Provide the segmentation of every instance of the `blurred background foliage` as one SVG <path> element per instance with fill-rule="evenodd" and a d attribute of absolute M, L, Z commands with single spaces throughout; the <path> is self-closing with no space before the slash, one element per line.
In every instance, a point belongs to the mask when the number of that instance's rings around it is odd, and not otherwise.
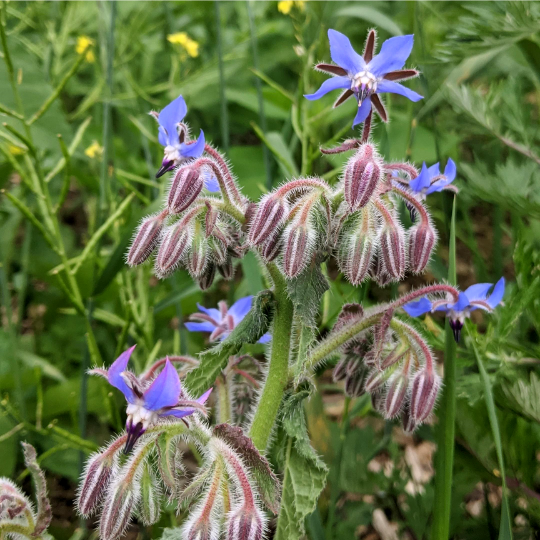
<path fill-rule="evenodd" d="M 127 271 L 123 258 L 134 228 L 142 216 L 159 209 L 167 180 L 153 178 L 163 155 L 149 110 L 159 110 L 180 93 L 187 99 L 189 124 L 226 152 L 245 194 L 255 201 L 271 186 L 300 173 L 320 175 L 336 183 L 343 156 L 322 156 L 317 149 L 352 135 L 353 101 L 332 112 L 330 98 L 308 103 L 301 94 L 318 86 L 325 77 L 311 70 L 314 61 L 330 60 L 326 32 L 329 27 L 345 32 L 360 50 L 368 28 L 377 27 L 381 40 L 403 33 L 416 34 L 410 65 L 420 68 L 422 76 L 409 85 L 426 97 L 416 104 L 391 94 L 386 101 L 392 122 L 375 126 L 374 137 L 387 160 L 408 158 L 419 165 L 453 158 L 458 165 L 458 282 L 462 289 L 475 282 L 496 280 L 503 274 L 509 283 L 505 303 L 489 321 L 479 316 L 478 349 L 492 381 L 506 463 L 514 538 L 537 538 L 540 530 L 540 301 L 540 142 L 539 121 L 540 71 L 540 2 L 240 2 L 4 2 L 3 17 L 20 104 L 13 93 L 5 62 L 0 63 L 0 189 L 2 327 L 0 331 L 0 474 L 22 481 L 27 477 L 17 443 L 24 438 L 36 445 L 48 475 L 55 517 L 50 532 L 57 538 L 69 538 L 79 524 L 72 505 L 82 458 L 110 438 L 123 424 L 121 399 L 98 380 L 88 380 L 84 372 L 92 363 L 109 364 L 127 344 L 138 343 L 135 359 L 138 370 L 155 358 L 173 353 L 195 354 L 205 346 L 204 335 L 187 334 L 182 323 L 200 301 L 207 306 L 258 292 L 267 285 L 252 255 L 240 262 L 233 285 L 218 281 L 203 295 L 183 270 L 159 283 L 149 265 Z M 311 540 L 428 538 L 433 502 L 433 428 L 425 425 L 414 437 L 405 436 L 398 425 L 380 420 L 364 397 L 350 402 L 325 371 L 317 378 L 320 391 L 307 405 L 307 418 L 314 446 L 330 466 L 329 484 L 306 525 Z M 460 346 L 452 537 L 497 539 L 501 497 L 500 476 L 480 379 L 472 349 Z M 39 203 L 28 180 L 36 170 L 49 187 L 59 230 L 75 288 L 61 286 L 65 264 L 6 193 L 18 199 L 40 222 Z M 398 289 L 352 288 L 329 266 L 333 284 L 321 302 L 320 333 L 330 328 L 343 302 L 362 299 L 366 304 L 391 297 Z M 446 277 L 449 198 L 439 193 L 429 200 L 442 241 L 426 276 L 407 279 L 398 290 Z M 17 116 L 22 111 L 30 119 L 57 89 L 61 92 L 30 128 L 34 151 L 14 131 L 24 132 Z M 427 317 L 424 323 L 442 362 L 443 336 L 440 320 Z M 152 532 L 135 525 L 129 534 L 160 536 L 162 527 L 178 522 L 172 511 Z M 84 308 L 77 309 L 68 291 L 79 290 Z M 251 346 L 250 353 L 263 355 L 261 346 Z"/>

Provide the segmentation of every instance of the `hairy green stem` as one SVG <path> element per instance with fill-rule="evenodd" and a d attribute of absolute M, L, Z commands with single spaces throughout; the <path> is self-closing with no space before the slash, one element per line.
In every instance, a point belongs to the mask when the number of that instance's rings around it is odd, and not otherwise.
<path fill-rule="evenodd" d="M 291 301 L 288 297 L 285 281 L 275 264 L 269 264 L 267 268 L 274 283 L 274 292 L 276 303 L 273 322 L 272 337 L 272 349 L 267 377 L 258 404 L 250 431 L 250 435 L 256 447 L 262 452 L 266 449 L 277 415 L 288 380 L 289 361 L 294 309 Z"/>

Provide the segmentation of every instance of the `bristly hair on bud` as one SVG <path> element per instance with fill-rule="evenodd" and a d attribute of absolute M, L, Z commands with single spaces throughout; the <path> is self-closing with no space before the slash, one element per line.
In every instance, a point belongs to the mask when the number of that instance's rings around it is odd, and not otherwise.
<path fill-rule="evenodd" d="M 345 169 L 343 180 L 344 196 L 349 208 L 354 211 L 365 206 L 369 202 L 375 191 L 382 177 L 382 166 L 377 155 L 374 147 L 370 144 L 366 143 L 359 148 L 355 155 L 351 157 Z"/>
<path fill-rule="evenodd" d="M 169 212 L 172 214 L 179 214 L 190 206 L 200 194 L 204 185 L 204 180 L 199 171 L 188 165 L 179 169 L 176 173 L 172 182 L 167 201 Z"/>
<path fill-rule="evenodd" d="M 305 268 L 309 263 L 313 254 L 316 233 L 309 223 L 301 224 L 294 223 L 288 226 L 284 234 L 283 267 L 285 275 L 289 278 L 297 277 Z"/>
<path fill-rule="evenodd" d="M 427 420 L 433 409 L 441 386 L 441 379 L 432 367 L 430 370 L 426 367 L 417 372 L 413 380 L 411 389 L 410 412 L 415 423 L 419 424 Z"/>
<path fill-rule="evenodd" d="M 265 522 L 264 515 L 257 507 L 247 507 L 243 506 L 233 511 L 228 516 L 227 533 L 226 540 L 262 540 L 265 527 Z"/>
<path fill-rule="evenodd" d="M 281 227 L 286 220 L 289 208 L 286 199 L 274 193 L 271 193 L 263 197 L 251 222 L 248 238 L 249 243 L 254 246 L 261 244 L 271 238 L 278 233 Z"/>
<path fill-rule="evenodd" d="M 429 220 L 426 222 L 421 222 L 413 226 L 407 231 L 408 249 L 409 256 L 408 261 L 410 270 L 416 274 L 422 273 L 425 269 L 429 261 L 437 242 L 437 234 L 435 229 Z"/>
<path fill-rule="evenodd" d="M 154 250 L 160 237 L 162 226 L 168 211 L 164 211 L 159 214 L 148 216 L 143 219 L 136 232 L 126 258 L 128 265 L 133 267 L 141 264 L 147 260 Z"/>
<path fill-rule="evenodd" d="M 172 273 L 180 264 L 193 234 L 193 230 L 190 225 L 186 226 L 181 222 L 166 228 L 163 232 L 155 263 L 155 271 L 157 276 L 161 278 L 165 277 Z"/>
<path fill-rule="evenodd" d="M 393 280 L 399 280 L 403 278 L 406 268 L 405 241 L 405 233 L 400 223 L 395 221 L 393 226 L 386 224 L 382 229 L 379 235 L 379 251 L 384 267 L 385 273 Z"/>

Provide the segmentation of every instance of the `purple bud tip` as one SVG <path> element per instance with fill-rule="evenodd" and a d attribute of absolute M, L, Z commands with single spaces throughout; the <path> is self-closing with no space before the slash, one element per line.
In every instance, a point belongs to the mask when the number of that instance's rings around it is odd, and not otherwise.
<path fill-rule="evenodd" d="M 170 160 L 168 161 L 163 161 L 161 168 L 158 171 L 154 177 L 159 178 L 169 171 L 173 169 L 175 165 L 174 160 Z"/>
<path fill-rule="evenodd" d="M 135 425 L 129 421 L 126 425 L 127 436 L 126 443 L 123 450 L 123 454 L 129 454 L 140 437 L 145 431 L 141 422 L 140 422 Z"/>
<path fill-rule="evenodd" d="M 462 322 L 458 319 L 454 320 L 450 318 L 450 326 L 452 330 L 456 343 L 459 343 L 460 339 L 461 331 L 463 327 L 463 322 Z"/>

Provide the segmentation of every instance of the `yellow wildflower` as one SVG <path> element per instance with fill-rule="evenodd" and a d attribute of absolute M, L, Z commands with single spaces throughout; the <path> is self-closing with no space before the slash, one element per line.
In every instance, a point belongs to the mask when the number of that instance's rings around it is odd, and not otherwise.
<path fill-rule="evenodd" d="M 8 144 L 8 150 L 12 155 L 17 156 L 15 155 L 20 155 L 25 153 L 25 149 L 22 148 L 18 146 L 12 144 Z"/>
<path fill-rule="evenodd" d="M 99 145 L 99 144 L 95 139 L 88 148 L 85 149 L 85 155 L 92 159 L 102 155 L 103 153 L 103 147 Z"/>
<path fill-rule="evenodd" d="M 305 0 L 283 0 L 278 2 L 278 11 L 286 15 L 290 13 L 293 7 L 295 7 L 301 11 L 304 11 L 305 7 Z"/>
<path fill-rule="evenodd" d="M 181 45 L 190 57 L 194 58 L 199 55 L 199 43 L 191 38 L 184 32 L 176 32 L 178 33 L 171 34 L 167 36 L 168 41 L 173 44 Z"/>
<path fill-rule="evenodd" d="M 85 57 L 86 61 L 90 63 L 95 63 L 95 56 L 93 51 L 91 47 L 93 47 L 95 43 L 92 39 L 84 35 L 82 35 L 77 38 L 76 50 L 77 54 L 82 54 L 85 50 L 87 51 Z"/>

